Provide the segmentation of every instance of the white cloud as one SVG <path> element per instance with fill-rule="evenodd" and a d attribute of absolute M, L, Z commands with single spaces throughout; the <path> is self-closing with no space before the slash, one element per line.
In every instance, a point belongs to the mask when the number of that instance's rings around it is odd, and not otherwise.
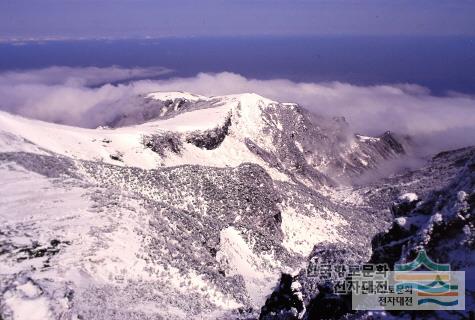
<path fill-rule="evenodd" d="M 54 66 L 49 68 L 25 71 L 13 71 L 0 73 L 0 85 L 29 84 L 62 85 L 73 86 L 84 85 L 91 86 L 98 85 L 109 82 L 138 78 L 155 77 L 170 72 L 171 70 L 159 67 L 153 68 L 123 68 L 115 66 L 105 68 L 91 67 L 78 68 Z"/>
<path fill-rule="evenodd" d="M 267 97 L 284 102 L 297 102 L 313 112 L 329 116 L 341 115 L 346 117 L 356 132 L 368 134 L 379 134 L 387 130 L 415 136 L 419 142 L 427 147 L 427 152 L 432 152 L 469 145 L 475 145 L 475 99 L 470 96 L 453 94 L 445 97 L 432 96 L 426 88 L 415 85 L 386 85 L 362 87 L 341 83 L 298 83 L 287 80 L 263 80 L 249 79 L 233 73 L 199 74 L 195 77 L 160 80 L 146 80 L 130 81 L 125 84 L 115 85 L 106 83 L 136 78 L 156 77 L 168 71 L 164 69 L 82 68 L 55 67 L 46 69 L 21 72 L 0 73 L 0 108 L 26 116 L 54 122 L 91 127 L 95 127 L 110 119 L 127 106 L 126 100 L 139 94 L 154 91 L 182 90 L 205 95 L 217 95 L 248 92 L 255 92 Z"/>

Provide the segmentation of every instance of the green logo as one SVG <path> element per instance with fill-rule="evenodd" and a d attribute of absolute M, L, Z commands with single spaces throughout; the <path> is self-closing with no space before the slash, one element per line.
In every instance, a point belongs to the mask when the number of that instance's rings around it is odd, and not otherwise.
<path fill-rule="evenodd" d="M 394 271 L 413 271 L 417 269 L 422 266 L 424 266 L 428 269 L 432 271 L 450 271 L 450 264 L 440 264 L 435 262 L 429 258 L 425 250 L 423 249 L 418 252 L 417 257 L 412 262 L 403 264 L 395 264 Z"/>

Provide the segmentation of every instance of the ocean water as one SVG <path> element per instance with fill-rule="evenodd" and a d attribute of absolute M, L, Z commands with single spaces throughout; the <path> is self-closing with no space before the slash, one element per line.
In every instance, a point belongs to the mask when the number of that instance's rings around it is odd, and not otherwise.
<path fill-rule="evenodd" d="M 475 95 L 475 38 L 471 37 L 342 37 L 267 37 L 187 38 L 174 38 L 155 40 L 95 40 L 0 43 L 0 71 L 33 69 L 54 66 L 70 66 L 74 67 L 93 66 L 104 67 L 113 65 L 125 67 L 144 67 L 159 66 L 169 68 L 174 71 L 165 77 L 182 77 L 193 76 L 200 72 L 234 72 L 250 78 L 265 79 L 282 78 L 302 82 L 315 82 L 338 81 L 361 85 L 405 83 L 417 84 L 427 87 L 436 95 L 445 95 L 449 90 Z"/>

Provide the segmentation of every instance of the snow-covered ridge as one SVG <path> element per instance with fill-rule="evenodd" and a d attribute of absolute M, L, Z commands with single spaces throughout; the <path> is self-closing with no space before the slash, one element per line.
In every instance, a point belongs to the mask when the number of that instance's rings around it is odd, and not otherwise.
<path fill-rule="evenodd" d="M 145 168 L 154 168 L 163 163 L 162 159 L 156 154 L 143 146 L 142 141 L 144 136 L 169 132 L 178 132 L 182 133 L 207 130 L 212 129 L 223 124 L 230 112 L 240 101 L 239 96 L 214 98 L 222 102 L 218 107 L 202 109 L 181 113 L 170 119 L 161 119 L 148 122 L 144 124 L 112 129 L 87 129 L 56 124 L 25 118 L 0 111 L 0 147 L 2 151 L 20 151 L 44 153 L 48 151 L 54 153 L 78 159 L 98 161 L 119 165 L 124 165 Z M 175 99 L 181 97 L 195 101 L 208 99 L 204 97 L 183 93 L 175 93 L 153 93 L 149 95 L 155 99 Z M 120 161 L 112 159 L 115 155 L 120 155 Z M 176 164 L 186 163 L 186 158 Z M 191 152 L 197 147 L 189 146 Z M 25 140 L 31 143 L 20 143 Z"/>
<path fill-rule="evenodd" d="M 356 136 L 353 140 L 348 138 L 345 125 L 341 120 L 321 119 L 316 125 L 306 111 L 296 104 L 277 102 L 252 93 L 211 97 L 207 97 L 181 92 L 155 92 L 146 95 L 145 99 L 159 100 L 161 104 L 141 108 L 158 108 L 148 116 L 158 115 L 144 123 L 110 129 L 106 128 L 90 129 L 72 127 L 23 118 L 0 112 L 0 148 L 5 151 L 20 151 L 40 153 L 54 153 L 75 159 L 97 161 L 122 166 L 128 166 L 149 169 L 161 166 L 173 166 L 191 164 L 220 167 L 235 166 L 248 162 L 259 164 L 274 178 L 282 181 L 297 180 L 308 185 L 321 185 L 330 180 L 324 175 L 349 176 L 361 173 L 376 166 L 380 162 L 397 155 L 401 150 L 393 149 L 394 143 L 388 144 L 379 138 Z M 147 119 L 141 114 L 140 119 Z"/>
<path fill-rule="evenodd" d="M 380 140 L 380 138 L 376 137 L 372 137 L 355 134 L 356 138 L 363 142 L 376 142 Z"/>
<path fill-rule="evenodd" d="M 210 99 L 204 96 L 178 91 L 174 91 L 176 92 L 153 92 L 146 95 L 147 98 L 151 98 L 151 99 L 164 101 L 181 99 L 186 100 L 193 101 L 206 100 Z"/>

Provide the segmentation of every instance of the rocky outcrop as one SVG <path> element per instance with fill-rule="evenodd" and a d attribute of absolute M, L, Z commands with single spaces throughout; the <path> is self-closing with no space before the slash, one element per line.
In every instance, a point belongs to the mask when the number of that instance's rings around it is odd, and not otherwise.
<path fill-rule="evenodd" d="M 186 142 L 190 143 L 200 148 L 203 148 L 209 150 L 216 149 L 224 140 L 229 133 L 229 129 L 231 125 L 231 117 L 228 117 L 223 126 L 217 127 L 211 130 L 207 130 L 202 132 L 195 132 L 189 133 L 186 139 Z"/>
<path fill-rule="evenodd" d="M 153 136 L 147 136 L 143 137 L 143 144 L 145 147 L 150 149 L 158 154 L 162 157 L 166 157 L 166 152 L 171 152 L 176 154 L 180 154 L 183 144 L 182 140 L 180 135 L 175 133 L 169 132 L 164 132 L 166 133 L 151 135 Z"/>
<path fill-rule="evenodd" d="M 280 281 L 277 287 L 271 295 L 266 301 L 265 305 L 262 307 L 259 320 L 293 320 L 302 318 L 305 311 L 305 307 L 300 290 L 301 288 L 300 283 L 294 279 L 296 278 L 288 274 L 282 274 Z"/>

